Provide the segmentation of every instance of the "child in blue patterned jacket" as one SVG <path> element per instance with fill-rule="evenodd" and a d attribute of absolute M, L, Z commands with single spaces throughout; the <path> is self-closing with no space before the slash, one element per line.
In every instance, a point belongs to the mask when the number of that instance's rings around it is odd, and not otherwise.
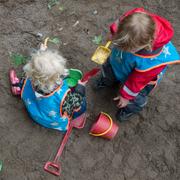
<path fill-rule="evenodd" d="M 85 83 L 79 83 L 73 92 L 68 86 L 66 79 L 64 79 L 66 59 L 64 58 L 56 52 L 51 51 L 47 50 L 40 50 L 32 56 L 32 60 L 24 66 L 24 70 L 26 75 L 26 79 L 24 80 L 22 85 L 16 75 L 14 70 L 11 71 L 10 77 L 12 85 L 11 89 L 13 94 L 20 94 L 28 112 L 34 121 L 40 124 L 45 127 L 55 129 L 62 131 L 66 131 L 68 129 L 70 120 L 80 115 L 85 112 L 86 108 L 85 89 Z"/>

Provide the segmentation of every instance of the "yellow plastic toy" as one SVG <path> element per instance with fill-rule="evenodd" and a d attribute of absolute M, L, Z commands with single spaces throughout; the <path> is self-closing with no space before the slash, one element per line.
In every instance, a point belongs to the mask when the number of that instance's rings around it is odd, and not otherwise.
<path fill-rule="evenodd" d="M 108 47 L 110 46 L 111 42 L 112 41 L 108 41 L 105 46 L 99 46 L 96 50 L 91 59 L 93 61 L 99 64 L 103 64 L 107 59 L 109 56 L 111 52 L 111 51 Z"/>
<path fill-rule="evenodd" d="M 47 46 L 49 40 L 49 37 L 48 37 L 44 40 L 44 44 L 43 42 L 44 46 L 48 47 Z"/>

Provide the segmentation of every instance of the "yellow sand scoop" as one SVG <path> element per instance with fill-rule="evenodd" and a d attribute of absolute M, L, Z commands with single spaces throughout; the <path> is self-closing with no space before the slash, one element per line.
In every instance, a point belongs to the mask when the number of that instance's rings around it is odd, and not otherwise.
<path fill-rule="evenodd" d="M 99 46 L 96 50 L 91 59 L 93 61 L 99 64 L 103 64 L 107 59 L 109 56 L 111 52 L 111 51 L 108 47 L 110 46 L 111 42 L 112 41 L 108 41 L 105 46 Z"/>

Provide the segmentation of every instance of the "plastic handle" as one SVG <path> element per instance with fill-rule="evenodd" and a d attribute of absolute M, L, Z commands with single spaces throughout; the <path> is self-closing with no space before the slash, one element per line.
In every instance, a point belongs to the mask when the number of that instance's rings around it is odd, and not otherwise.
<path fill-rule="evenodd" d="M 108 41 L 105 46 L 105 48 L 108 48 L 110 46 L 111 42 L 112 41 Z"/>
<path fill-rule="evenodd" d="M 60 165 L 53 162 L 48 161 L 48 163 L 47 161 L 44 167 L 44 170 L 56 176 L 60 176 L 61 172 L 61 166 Z"/>
<path fill-rule="evenodd" d="M 60 148 L 59 148 L 55 158 L 54 161 L 55 162 L 57 162 L 61 155 L 66 144 L 71 133 L 73 127 L 70 125 L 65 135 L 64 136 L 64 137 L 61 143 Z"/>
<path fill-rule="evenodd" d="M 48 44 L 49 37 L 47 37 L 44 41 L 44 46 L 48 47 L 47 46 L 47 42 Z"/>
<path fill-rule="evenodd" d="M 73 127 L 70 125 L 65 135 L 64 136 L 64 137 L 59 148 L 55 158 L 53 161 L 53 162 L 48 161 L 48 163 L 47 161 L 44 167 L 44 170 L 54 175 L 59 176 L 61 171 L 61 168 L 59 163 L 58 165 L 58 160 L 60 157 L 66 144 L 69 137 L 71 133 Z"/>

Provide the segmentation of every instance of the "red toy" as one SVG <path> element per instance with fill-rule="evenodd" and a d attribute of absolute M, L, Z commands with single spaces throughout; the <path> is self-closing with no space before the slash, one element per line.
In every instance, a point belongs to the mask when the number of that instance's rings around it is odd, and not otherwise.
<path fill-rule="evenodd" d="M 113 121 L 111 117 L 107 114 L 103 112 L 101 112 L 97 118 L 96 122 L 93 125 L 90 131 L 90 134 L 94 136 L 99 136 L 100 138 L 100 136 L 110 140 L 114 138 L 117 133 L 119 128 L 117 124 L 114 122 Z"/>
<path fill-rule="evenodd" d="M 93 68 L 93 69 L 86 73 L 85 74 L 81 80 L 81 82 L 86 82 L 87 81 L 94 76 L 100 71 L 100 68 Z"/>
<path fill-rule="evenodd" d="M 59 159 L 61 156 L 64 148 L 70 135 L 73 128 L 74 127 L 78 129 L 80 129 L 84 127 L 86 120 L 86 115 L 84 112 L 82 115 L 73 120 L 72 120 L 66 133 L 67 134 L 65 134 L 60 146 L 54 159 L 51 163 L 51 161 L 46 162 L 45 167 L 44 165 L 44 170 L 54 175 L 59 176 L 61 173 L 61 166 L 59 160 Z"/>

